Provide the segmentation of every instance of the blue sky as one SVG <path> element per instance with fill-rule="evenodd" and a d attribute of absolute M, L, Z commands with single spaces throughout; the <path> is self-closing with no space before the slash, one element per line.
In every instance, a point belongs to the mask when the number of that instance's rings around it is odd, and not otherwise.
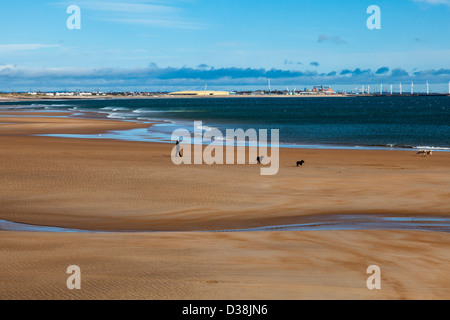
<path fill-rule="evenodd" d="M 9 91 L 12 85 L 14 90 L 87 89 L 99 87 L 105 89 L 155 89 L 203 86 L 206 81 L 213 88 L 263 86 L 270 77 L 275 86 L 324 84 L 329 85 L 351 85 L 408 82 L 414 81 L 446 84 L 450 79 L 450 0 L 286 0 L 272 1 L 266 0 L 224 1 L 186 0 L 150 1 L 146 0 L 116 1 L 74 0 L 65 1 L 1 0 L 0 9 L 0 90 Z M 381 30 L 370 30 L 365 26 L 369 15 L 365 12 L 370 5 L 378 5 L 381 9 Z M 69 5 L 78 5 L 81 10 L 81 30 L 69 30 L 65 24 L 69 16 L 66 12 Z"/>

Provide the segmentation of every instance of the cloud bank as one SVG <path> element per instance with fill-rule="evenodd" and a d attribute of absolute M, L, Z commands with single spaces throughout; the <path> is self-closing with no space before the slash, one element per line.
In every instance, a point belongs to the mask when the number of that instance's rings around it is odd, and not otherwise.
<path fill-rule="evenodd" d="M 205 82 L 213 86 L 230 86 L 265 85 L 268 78 L 276 80 L 280 83 L 296 83 L 304 85 L 310 85 L 325 84 L 329 85 L 346 84 L 354 84 L 389 83 L 413 81 L 417 82 L 446 83 L 450 80 L 450 69 L 444 69 L 418 70 L 411 72 L 398 68 L 381 67 L 376 70 L 357 68 L 331 71 L 323 74 L 313 70 L 294 70 L 242 68 L 215 68 L 202 64 L 195 68 L 187 67 L 178 68 L 170 67 L 160 68 L 154 62 L 145 68 L 124 69 L 114 68 L 60 68 L 38 69 L 27 68 L 11 65 L 0 65 L 0 91 L 9 91 L 11 87 L 18 91 L 32 88 L 42 90 L 48 88 L 71 89 L 75 88 L 108 89 L 112 88 L 119 89 L 133 88 L 137 90 L 141 88 L 171 86 L 183 87 L 196 86 Z"/>
<path fill-rule="evenodd" d="M 347 42 L 340 37 L 338 36 L 330 36 L 332 37 L 325 35 L 319 35 L 318 38 L 318 43 L 329 42 L 333 43 L 334 44 L 340 45 L 341 44 L 347 44 Z"/>

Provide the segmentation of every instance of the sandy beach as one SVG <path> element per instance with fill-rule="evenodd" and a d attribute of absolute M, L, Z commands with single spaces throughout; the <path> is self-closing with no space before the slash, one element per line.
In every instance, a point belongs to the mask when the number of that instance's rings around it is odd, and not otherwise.
<path fill-rule="evenodd" d="M 99 119 L 65 118 L 63 113 L 0 112 L 0 220 L 38 225 L 98 231 L 119 231 L 128 233 L 68 234 L 0 231 L 0 299 L 450 299 L 450 237 L 448 233 L 413 231 L 376 230 L 293 232 L 254 232 L 234 233 L 202 232 L 300 223 L 304 217 L 328 215 L 450 216 L 450 153 L 440 152 L 430 157 L 419 156 L 414 151 L 280 149 L 280 170 L 277 176 L 261 176 L 257 165 L 175 166 L 170 159 L 171 144 L 119 141 L 103 139 L 68 139 L 33 135 L 54 133 L 99 134 L 109 131 L 145 127 L 150 125 Z M 74 263 L 82 269 L 82 291 L 69 291 L 66 286 L 66 268 Z M 382 267 L 383 290 L 371 291 L 366 288 L 367 267 L 374 264 Z M 302 159 L 307 162 L 302 168 L 295 167 L 295 162 Z"/>

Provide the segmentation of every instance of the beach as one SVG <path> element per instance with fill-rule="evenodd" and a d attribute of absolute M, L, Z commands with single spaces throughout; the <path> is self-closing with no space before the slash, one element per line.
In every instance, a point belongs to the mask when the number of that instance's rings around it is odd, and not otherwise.
<path fill-rule="evenodd" d="M 450 263 L 449 233 L 402 230 L 360 230 L 296 232 L 286 231 L 229 233 L 216 231 L 294 224 L 306 218 L 336 215 L 380 215 L 392 217 L 448 217 L 450 212 L 450 152 L 436 152 L 430 157 L 418 156 L 415 151 L 298 149 L 281 148 L 280 153 L 280 170 L 276 176 L 261 176 L 259 165 L 174 165 L 171 160 L 172 144 L 108 140 L 100 135 L 109 131 L 148 127 L 149 124 L 90 118 L 86 119 L 67 118 L 65 113 L 9 112 L 0 112 L 0 220 L 89 231 L 103 231 L 107 233 L 59 233 L 0 231 L 0 299 L 440 299 L 450 299 L 450 276 L 447 271 Z M 68 265 L 79 265 L 82 271 L 82 291 L 69 291 L 66 286 Z M 368 290 L 366 269 L 371 265 L 380 265 L 384 287 L 377 291 Z M 96 139 L 71 139 L 36 135 L 44 134 L 96 134 Z M 295 167 L 298 160 L 306 160 L 304 167 Z"/>

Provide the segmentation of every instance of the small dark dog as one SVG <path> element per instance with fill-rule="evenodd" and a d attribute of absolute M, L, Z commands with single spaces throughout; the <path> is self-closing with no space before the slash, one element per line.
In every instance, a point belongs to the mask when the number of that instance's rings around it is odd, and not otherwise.
<path fill-rule="evenodd" d="M 297 167 L 302 166 L 304 166 L 302 165 L 306 162 L 303 160 L 297 162 Z"/>

